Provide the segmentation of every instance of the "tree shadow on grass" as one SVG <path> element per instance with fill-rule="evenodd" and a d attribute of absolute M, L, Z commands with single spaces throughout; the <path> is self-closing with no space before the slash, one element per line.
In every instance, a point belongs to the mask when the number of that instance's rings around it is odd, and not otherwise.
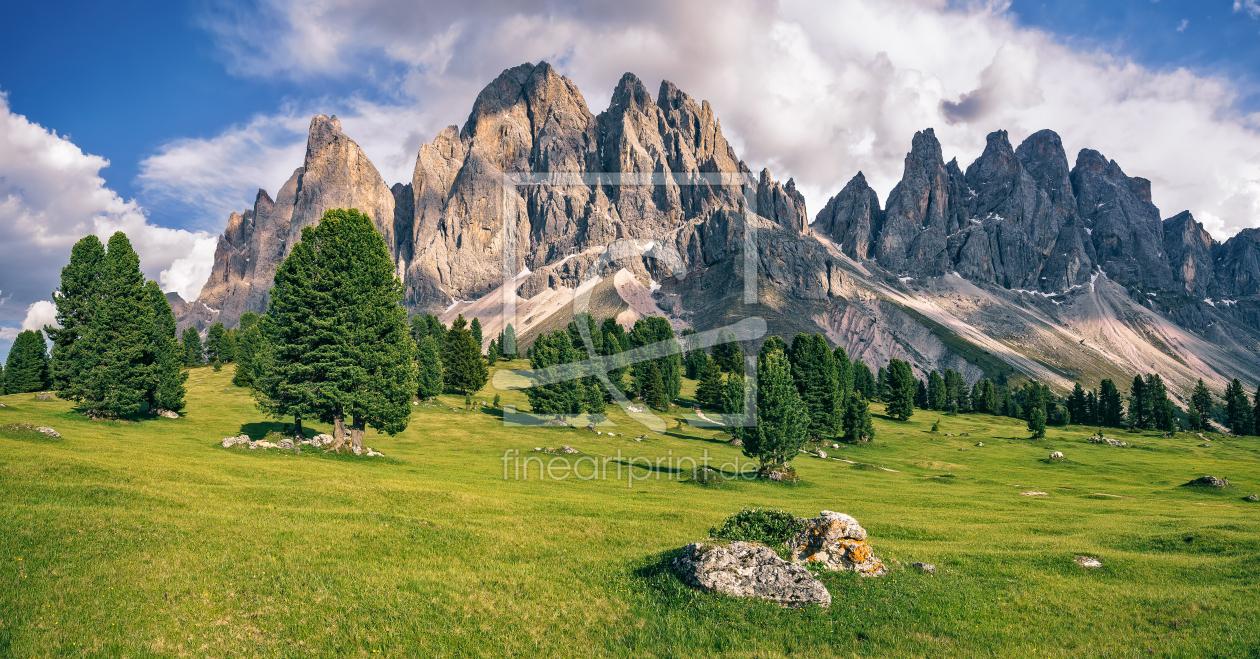
<path fill-rule="evenodd" d="M 251 440 L 259 440 L 264 438 L 269 434 L 273 432 L 292 433 L 293 427 L 291 423 L 276 421 L 270 421 L 266 422 L 257 422 L 242 424 L 238 433 L 248 435 Z M 309 429 L 305 429 L 309 435 Z"/>
<path fill-rule="evenodd" d="M 496 417 L 502 419 L 504 416 L 504 411 L 499 408 L 495 408 L 491 406 L 481 406 L 479 411 L 483 414 L 490 416 Z"/>

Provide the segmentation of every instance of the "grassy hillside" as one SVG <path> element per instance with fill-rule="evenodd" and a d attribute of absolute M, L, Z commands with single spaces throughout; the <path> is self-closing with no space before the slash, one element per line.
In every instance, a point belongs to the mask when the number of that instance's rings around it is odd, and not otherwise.
<path fill-rule="evenodd" d="M 0 428 L 25 423 L 55 427 L 62 441 L 5 429 L 0 436 L 0 657 L 302 656 L 799 656 L 1241 657 L 1259 654 L 1260 506 L 1240 499 L 1260 489 L 1260 443 L 1220 438 L 1205 449 L 1197 437 L 1120 434 L 1132 448 L 1086 444 L 1090 428 L 1051 428 L 1047 440 L 1030 441 L 1021 423 L 982 415 L 942 418 L 942 436 L 925 432 L 939 414 L 920 412 L 906 425 L 878 418 L 875 444 L 827 451 L 859 464 L 801 456 L 794 463 L 805 481 L 797 486 L 741 481 L 709 488 L 639 465 L 615 478 L 616 457 L 715 456 L 721 462 L 741 455 L 712 431 L 676 430 L 635 443 L 642 427 L 619 425 L 619 438 L 573 429 L 503 427 L 498 411 L 450 412 L 463 398 L 448 397 L 446 407 L 417 407 L 409 430 L 395 437 L 370 435 L 368 444 L 389 456 L 375 459 L 220 448 L 219 439 L 244 432 L 256 438 L 283 426 L 256 413 L 246 392 L 230 385 L 230 372 L 193 371 L 187 417 L 128 423 L 87 421 L 61 401 L 37 402 L 31 394 L 1 397 Z M 826 509 L 852 513 L 869 531 L 872 548 L 890 565 L 924 560 L 939 566 L 935 577 L 895 567 L 887 578 L 862 580 L 848 573 L 823 576 L 834 599 L 830 609 L 784 610 L 770 604 L 704 595 L 682 585 L 664 566 L 668 556 L 744 505 L 780 507 L 805 517 Z M 611 456 L 608 480 L 504 480 L 504 450 L 565 445 L 594 457 Z M 1217 494 L 1177 486 L 1205 473 L 1228 478 L 1240 488 Z M 1089 571 L 1072 563 L 1077 554 L 1100 557 L 1105 567 Z M 1046 462 L 1050 450 L 1063 450 L 1069 462 Z M 503 398 L 524 405 L 523 396 L 512 391 Z"/>

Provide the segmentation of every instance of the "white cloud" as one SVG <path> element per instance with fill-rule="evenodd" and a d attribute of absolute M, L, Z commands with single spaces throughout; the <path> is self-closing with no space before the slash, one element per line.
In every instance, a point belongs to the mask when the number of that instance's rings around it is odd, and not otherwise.
<path fill-rule="evenodd" d="M 6 95 L 0 92 L 0 245 L 4 245 L 0 264 L 0 279 L 15 304 L 0 305 L 0 325 L 9 326 L 39 316 L 44 307 L 33 308 L 42 300 L 47 303 L 58 284 L 60 269 L 68 262 L 71 245 L 86 234 L 95 234 L 105 239 L 117 229 L 126 232 L 141 259 L 142 267 L 155 279 L 173 263 L 208 244 L 212 250 L 216 238 L 207 233 L 168 229 L 149 224 L 143 210 L 133 201 L 125 201 L 105 185 L 99 170 L 109 165 L 106 159 L 85 153 L 69 140 L 10 111 Z M 195 296 L 209 272 L 208 265 L 197 281 L 195 276 L 171 279 L 169 288 L 185 296 Z M 22 309 L 35 310 L 36 316 L 22 315 Z"/>
<path fill-rule="evenodd" d="M 1184 32 L 1188 27 L 1189 22 L 1188 19 L 1182 19 L 1177 26 L 1176 31 L 1180 32 Z"/>
<path fill-rule="evenodd" d="M 860 169 L 884 199 L 899 176 L 914 131 L 934 126 L 948 157 L 957 156 L 963 168 L 983 150 L 987 132 L 1005 128 L 1015 142 L 1044 127 L 1061 133 L 1071 162 L 1080 148 L 1093 148 L 1118 161 L 1128 174 L 1152 179 L 1155 201 L 1166 216 L 1190 208 L 1217 236 L 1260 223 L 1259 115 L 1242 116 L 1232 108 L 1237 93 L 1231 82 L 1178 70 L 1158 73 L 1102 52 L 1075 52 L 1045 33 L 1015 25 L 1005 3 L 969 4 L 954 10 L 946 0 L 803 2 L 762 3 L 754 0 L 585 4 L 579 11 L 539 0 L 509 5 L 489 0 L 459 3 L 388 0 L 261 0 L 255 12 L 207 15 L 204 19 L 238 73 L 268 77 L 362 76 L 364 83 L 398 99 L 397 105 L 352 102 L 342 107 L 345 132 L 360 142 L 390 183 L 408 180 L 417 145 L 448 123 L 462 124 L 477 91 L 504 68 L 545 58 L 577 83 L 593 112 L 604 110 L 617 79 L 630 69 L 652 88 L 665 77 L 696 98 L 711 101 L 739 155 L 755 168 L 768 165 L 777 178 L 795 177 L 813 213 Z M 277 186 L 301 159 L 295 156 L 311 112 L 328 102 L 255 119 L 249 126 L 274 126 L 274 137 L 249 138 L 274 148 L 248 146 L 250 127 L 233 129 L 214 139 L 179 143 L 187 154 L 202 153 L 233 175 L 235 210 L 257 184 Z M 168 149 L 154 159 L 145 175 L 178 193 L 183 168 Z M 1234 10 L 1260 16 L 1259 0 L 1237 0 Z"/>
<path fill-rule="evenodd" d="M 56 320 L 56 308 L 54 302 L 47 300 L 41 300 L 31 304 L 28 308 L 26 316 L 21 325 L 22 330 L 42 330 L 46 326 L 60 327 Z"/>

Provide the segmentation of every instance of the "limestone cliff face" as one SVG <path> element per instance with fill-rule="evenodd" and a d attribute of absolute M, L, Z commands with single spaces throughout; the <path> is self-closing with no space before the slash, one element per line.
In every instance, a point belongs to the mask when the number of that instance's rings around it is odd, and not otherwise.
<path fill-rule="evenodd" d="M 869 185 L 860 170 L 836 196 L 829 200 L 817 217 L 813 226 L 814 230 L 827 237 L 835 243 L 843 253 L 855 259 L 865 259 L 871 256 L 871 239 L 882 232 L 884 214 L 881 209 L 877 193 Z"/>
<path fill-rule="evenodd" d="M 962 193 L 962 178 L 954 161 L 949 168 L 944 163 L 940 144 L 931 128 L 914 135 L 911 152 L 906 157 L 902 181 L 894 187 L 889 196 L 882 229 L 874 239 L 873 255 L 880 265 L 896 273 L 907 273 L 922 276 L 940 276 L 949 271 L 951 265 L 947 250 L 947 237 L 963 226 Z"/>

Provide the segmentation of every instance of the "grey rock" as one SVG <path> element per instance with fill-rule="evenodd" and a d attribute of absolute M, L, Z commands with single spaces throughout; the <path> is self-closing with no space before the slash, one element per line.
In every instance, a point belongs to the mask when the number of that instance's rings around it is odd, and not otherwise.
<path fill-rule="evenodd" d="M 1122 447 L 1128 446 L 1128 443 L 1122 440 L 1115 439 L 1102 436 L 1092 436 L 1086 439 L 1090 443 L 1101 444 L 1105 443 L 1111 446 Z"/>
<path fill-rule="evenodd" d="M 1048 457 L 1052 461 L 1060 461 L 1065 460 L 1064 454 L 1059 451 L 1055 451 L 1050 453 Z"/>
<path fill-rule="evenodd" d="M 1183 484 L 1184 486 L 1201 487 L 1208 487 L 1221 489 L 1230 487 L 1230 482 L 1226 479 L 1209 475 L 1205 475 Z"/>
<path fill-rule="evenodd" d="M 291 450 L 295 448 L 295 444 L 291 438 L 286 438 L 279 440 L 276 444 L 278 448 L 287 450 Z"/>
<path fill-rule="evenodd" d="M 763 169 L 760 175 L 757 194 L 757 214 L 776 223 L 785 229 L 799 233 L 803 231 L 808 223 L 808 217 L 803 196 L 798 192 L 792 179 L 785 185 L 772 181 L 768 169 Z"/>
<path fill-rule="evenodd" d="M 737 541 L 725 546 L 706 543 L 694 543 L 686 546 L 670 565 L 684 582 L 708 592 L 714 592 L 742 598 L 759 598 L 775 602 L 785 607 L 801 607 L 812 603 L 825 608 L 831 604 L 831 594 L 804 566 L 786 562 L 769 548 L 751 543 Z"/>
<path fill-rule="evenodd" d="M 154 415 L 155 414 L 164 418 L 173 419 L 179 419 L 180 415 L 176 412 L 170 410 L 160 409 L 154 411 Z"/>
<path fill-rule="evenodd" d="M 936 569 L 935 565 L 921 562 L 914 562 L 910 564 L 910 568 L 929 574 L 936 574 Z"/>
<path fill-rule="evenodd" d="M 1252 494 L 1245 497 L 1245 500 L 1252 502 L 1260 501 L 1260 495 L 1256 494 Z"/>
<path fill-rule="evenodd" d="M 48 427 L 35 427 L 35 430 L 48 436 L 54 438 L 61 439 L 62 437 L 59 433 L 52 428 Z"/>
<path fill-rule="evenodd" d="M 862 260 L 869 257 L 872 237 L 879 235 L 883 227 L 884 217 L 877 194 L 868 184 L 863 174 L 860 170 L 837 195 L 828 200 L 813 223 L 813 229 L 832 240 L 843 253 L 854 259 Z"/>
<path fill-rule="evenodd" d="M 228 448 L 235 445 L 242 444 L 252 444 L 252 443 L 248 435 L 243 434 L 238 436 L 225 438 L 221 442 L 221 446 L 224 448 Z M 251 448 L 255 448 L 252 445 Z"/>
<path fill-rule="evenodd" d="M 46 392 L 42 392 L 35 395 L 35 400 L 40 401 L 49 401 L 54 400 L 54 396 L 51 394 Z"/>

